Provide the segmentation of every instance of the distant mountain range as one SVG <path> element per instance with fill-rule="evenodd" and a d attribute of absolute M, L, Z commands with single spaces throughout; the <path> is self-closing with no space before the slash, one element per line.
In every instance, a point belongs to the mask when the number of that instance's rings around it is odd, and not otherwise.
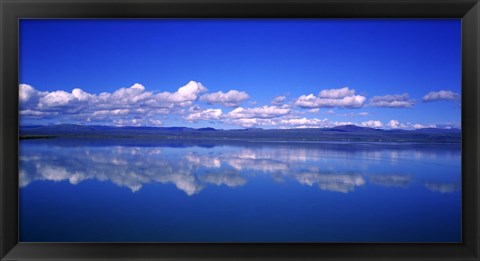
<path fill-rule="evenodd" d="M 20 127 L 20 139 L 36 138 L 59 137 L 98 137 L 135 138 L 188 139 L 216 139 L 276 141 L 357 141 L 380 142 L 438 142 L 457 143 L 461 142 L 461 129 L 449 129 L 427 128 L 412 130 L 395 129 L 389 130 L 355 126 L 356 125 L 347 125 L 328 128 L 284 129 L 262 129 L 258 128 L 229 130 L 224 130 L 207 127 L 198 129 L 186 127 L 122 127 L 64 124 L 66 125 L 24 126 Z"/>

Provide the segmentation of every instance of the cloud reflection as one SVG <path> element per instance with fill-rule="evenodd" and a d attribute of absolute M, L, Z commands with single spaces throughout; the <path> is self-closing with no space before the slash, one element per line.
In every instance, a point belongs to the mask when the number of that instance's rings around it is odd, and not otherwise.
<path fill-rule="evenodd" d="M 315 145 L 306 146 L 282 145 L 216 146 L 208 147 L 129 146 L 85 146 L 75 141 L 66 145 L 54 140 L 32 142 L 22 141 L 21 148 L 19 179 L 20 186 L 24 187 L 35 181 L 69 182 L 74 185 L 88 180 L 109 181 L 121 187 L 127 187 L 133 192 L 141 190 L 144 185 L 152 183 L 171 184 L 189 196 L 197 194 L 208 186 L 242 187 L 257 175 L 266 175 L 276 182 L 293 182 L 331 192 L 350 193 L 369 182 L 376 185 L 408 188 L 414 180 L 412 175 L 398 174 L 376 174 L 368 168 L 388 161 L 392 164 L 408 155 L 422 152 L 361 149 L 355 149 L 341 145 L 334 148 Z M 430 182 L 424 185 L 428 190 L 446 193 L 459 189 L 455 185 Z"/>
<path fill-rule="evenodd" d="M 451 193 L 456 191 L 459 190 L 459 186 L 455 183 L 444 183 L 430 182 L 426 182 L 425 185 L 426 188 L 431 191 L 443 193 Z"/>
<path fill-rule="evenodd" d="M 346 193 L 353 191 L 356 187 L 361 186 L 365 184 L 365 180 L 362 175 L 356 174 L 327 174 L 317 173 L 305 172 L 303 173 L 298 173 L 296 176 L 297 181 L 301 184 L 312 186 L 317 184 L 320 189 L 325 190 Z"/>
<path fill-rule="evenodd" d="M 369 177 L 369 181 L 374 184 L 379 185 L 390 187 L 395 187 L 408 188 L 410 185 L 412 181 L 412 177 L 409 175 L 398 175 L 394 174 L 396 175 L 372 175 Z"/>

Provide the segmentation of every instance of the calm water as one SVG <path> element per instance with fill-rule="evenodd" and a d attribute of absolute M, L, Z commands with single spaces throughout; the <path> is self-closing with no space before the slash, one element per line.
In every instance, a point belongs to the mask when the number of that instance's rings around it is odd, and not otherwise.
<path fill-rule="evenodd" d="M 138 139 L 40 139 L 20 141 L 20 241 L 27 242 L 43 241 L 66 242 L 260 242 L 459 242 L 461 238 L 461 154 L 459 145 L 382 144 L 276 143 L 165 141 Z"/>

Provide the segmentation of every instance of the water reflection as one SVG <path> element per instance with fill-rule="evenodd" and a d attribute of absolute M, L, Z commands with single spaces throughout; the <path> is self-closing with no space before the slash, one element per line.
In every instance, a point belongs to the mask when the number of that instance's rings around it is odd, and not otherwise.
<path fill-rule="evenodd" d="M 430 182 L 426 182 L 425 185 L 426 188 L 431 191 L 443 193 L 451 193 L 456 191 L 459 190 L 459 185 L 456 183 L 446 183 Z"/>
<path fill-rule="evenodd" d="M 267 175 L 276 182 L 291 181 L 303 186 L 314 187 L 327 191 L 345 193 L 352 192 L 368 183 L 374 186 L 408 188 L 415 184 L 416 176 L 429 174 L 429 182 L 419 185 L 431 191 L 445 193 L 452 192 L 459 189 L 459 168 L 453 170 L 455 175 L 447 182 L 435 179 L 445 175 L 433 175 L 442 170 L 442 164 L 460 165 L 460 151 L 459 147 L 411 146 L 383 146 L 368 144 L 358 145 L 342 144 L 251 144 L 225 143 L 207 146 L 174 146 L 167 144 L 144 143 L 140 144 L 122 143 L 100 144 L 94 141 L 49 139 L 49 140 L 30 140 L 21 141 L 20 165 L 20 186 L 24 187 L 35 181 L 67 181 L 74 185 L 89 180 L 108 181 L 122 187 L 127 187 L 133 192 L 139 191 L 145 184 L 154 183 L 173 184 L 180 190 L 191 196 L 197 194 L 208 186 L 241 187 L 252 181 L 258 175 Z"/>
<path fill-rule="evenodd" d="M 371 175 L 369 178 L 370 182 L 374 184 L 386 186 L 396 187 L 407 188 L 409 187 L 411 183 L 413 178 L 409 175 L 390 175 L 386 174 L 388 175 Z"/>
<path fill-rule="evenodd" d="M 359 174 L 328 173 L 308 172 L 303 172 L 295 175 L 296 180 L 301 184 L 310 185 L 308 186 L 318 185 L 319 188 L 323 190 L 333 191 L 345 193 L 353 191 L 357 186 L 361 186 L 365 184 L 365 180 L 363 176 Z"/>

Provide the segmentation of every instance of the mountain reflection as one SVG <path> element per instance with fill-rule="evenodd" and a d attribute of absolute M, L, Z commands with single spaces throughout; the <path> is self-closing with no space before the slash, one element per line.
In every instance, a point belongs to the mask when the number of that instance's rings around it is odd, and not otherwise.
<path fill-rule="evenodd" d="M 48 141 L 22 142 L 20 157 L 20 186 L 25 187 L 35 181 L 67 181 L 73 185 L 88 180 L 109 181 L 119 186 L 128 188 L 133 192 L 139 191 L 144 185 L 150 183 L 173 184 L 180 190 L 191 196 L 198 193 L 208 186 L 240 187 L 245 185 L 257 175 L 267 175 L 277 182 L 290 181 L 309 187 L 317 187 L 322 190 L 335 192 L 348 193 L 367 184 L 367 180 L 374 185 L 407 188 L 415 181 L 411 173 L 399 174 L 379 174 L 375 169 L 386 162 L 388 166 L 394 166 L 403 160 L 426 161 L 440 157 L 453 158 L 459 156 L 453 149 L 440 152 L 433 150 L 407 149 L 352 148 L 347 145 L 325 146 L 321 144 L 305 146 L 277 145 L 247 145 L 199 147 L 184 147 L 176 148 L 161 146 L 84 146 L 79 141 L 77 145 L 72 144 L 59 146 L 53 139 Z M 457 183 L 445 184 L 432 181 L 421 185 L 432 191 L 445 193 L 458 189 Z"/>

